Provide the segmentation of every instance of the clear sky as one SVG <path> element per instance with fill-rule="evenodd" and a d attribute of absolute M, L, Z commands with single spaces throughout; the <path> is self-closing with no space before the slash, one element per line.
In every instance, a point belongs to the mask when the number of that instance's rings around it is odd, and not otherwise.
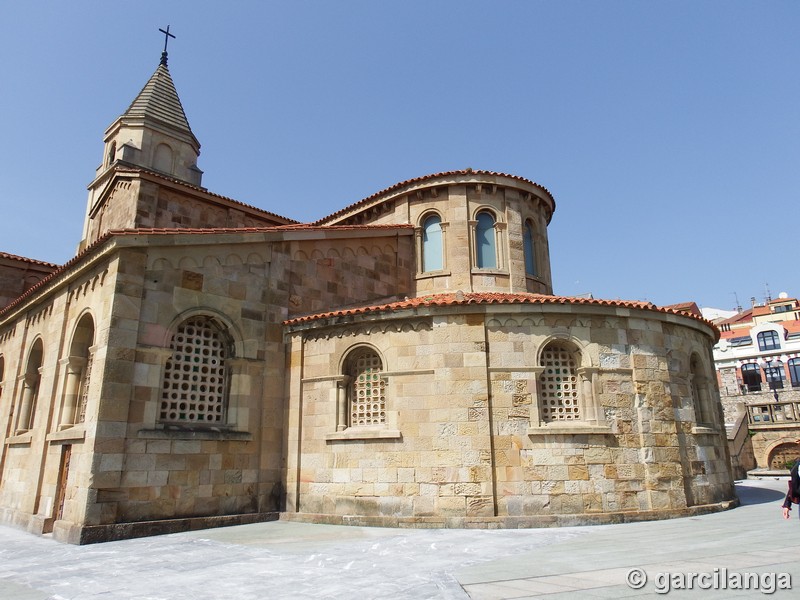
<path fill-rule="evenodd" d="M 82 0 L 14 2 L 0 1 L 0 250 L 60 264 L 72 257 L 81 234 L 88 185 L 102 159 L 102 133 L 128 106 L 157 67 L 164 40 L 158 29 L 170 25 L 169 68 L 193 131 L 202 144 L 199 164 L 208 190 L 301 221 L 315 220 L 405 179 L 466 167 L 512 173 L 535 181 L 552 191 L 558 205 L 549 232 L 555 293 L 569 295 L 591 292 L 596 298 L 648 300 L 660 305 L 692 300 L 703 306 L 730 309 L 770 293 L 800 295 L 800 262 L 797 257 L 800 176 L 800 1 L 470 1 L 165 1 L 107 2 Z"/>

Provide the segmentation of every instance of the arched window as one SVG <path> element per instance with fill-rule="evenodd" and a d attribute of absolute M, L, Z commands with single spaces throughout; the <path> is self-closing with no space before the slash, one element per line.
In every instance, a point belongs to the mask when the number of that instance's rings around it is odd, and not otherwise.
<path fill-rule="evenodd" d="M 16 429 L 18 433 L 30 430 L 33 426 L 34 419 L 39 390 L 41 376 L 40 372 L 43 364 L 43 345 L 41 337 L 34 342 L 28 358 L 22 384 L 19 410 Z"/>
<path fill-rule="evenodd" d="M 778 389 L 783 389 L 783 383 L 785 379 L 783 364 L 780 360 L 775 359 L 771 361 L 766 362 L 763 367 L 766 379 L 769 389 L 773 390 Z"/>
<path fill-rule="evenodd" d="M 159 171 L 170 174 L 172 173 L 173 165 L 173 153 L 171 148 L 166 144 L 161 144 L 157 145 L 154 158 L 154 168 Z"/>
<path fill-rule="evenodd" d="M 534 230 L 530 221 L 526 221 L 524 226 L 523 233 L 524 254 L 525 262 L 525 269 L 526 275 L 534 276 L 538 275 L 536 262 L 534 240 Z"/>
<path fill-rule="evenodd" d="M 84 422 L 85 420 L 92 366 L 92 354 L 91 349 L 94 344 L 94 335 L 95 331 L 93 318 L 87 313 L 80 320 L 74 332 L 69 354 L 66 360 L 66 378 L 64 390 L 63 407 L 61 420 L 62 426 Z"/>
<path fill-rule="evenodd" d="M 422 230 L 422 252 L 423 272 L 439 271 L 443 269 L 443 244 L 441 223 L 441 219 L 438 215 L 434 214 L 429 216 L 424 220 Z"/>
<path fill-rule="evenodd" d="M 483 268 L 492 269 L 497 268 L 497 255 L 495 225 L 495 219 L 491 213 L 484 211 L 477 215 L 475 246 L 476 244 L 476 263 L 478 268 Z"/>
<path fill-rule="evenodd" d="M 163 423 L 220 425 L 226 423 L 229 388 L 229 377 L 225 361 L 231 357 L 231 343 L 226 329 L 213 318 L 206 316 L 194 316 L 182 322 L 177 328 L 170 345 L 172 353 L 166 365 L 158 420 Z"/>
<path fill-rule="evenodd" d="M 541 363 L 543 370 L 538 380 L 539 384 L 538 394 L 541 406 L 541 420 L 545 422 L 581 420 L 580 403 L 580 387 L 578 383 L 578 367 L 580 363 L 579 354 L 564 342 L 556 341 L 547 344 L 542 352 Z"/>
<path fill-rule="evenodd" d="M 347 359 L 345 365 L 345 375 L 349 376 L 348 393 L 348 399 L 349 427 L 386 424 L 385 390 L 385 381 L 381 375 L 383 367 L 381 360 L 375 351 L 369 348 L 357 348 Z"/>
<path fill-rule="evenodd" d="M 800 358 L 794 358 L 789 360 L 788 365 L 789 371 L 792 387 L 800 387 Z"/>
<path fill-rule="evenodd" d="M 747 391 L 755 392 L 761 390 L 762 379 L 760 369 L 758 365 L 754 363 L 746 363 L 741 366 L 742 384 L 746 387 Z"/>
<path fill-rule="evenodd" d="M 760 352 L 761 351 L 780 349 L 780 340 L 777 332 L 773 330 L 764 331 L 757 334 L 757 339 Z"/>
<path fill-rule="evenodd" d="M 115 161 L 116 157 L 116 142 L 112 142 L 109 148 L 107 159 L 107 166 L 110 166 Z"/>
<path fill-rule="evenodd" d="M 692 354 L 690 361 L 690 378 L 692 398 L 695 411 L 695 420 L 698 425 L 702 424 L 705 425 L 714 424 L 714 413 L 711 403 L 711 397 L 709 389 L 709 381 L 703 364 L 700 358 L 697 354 Z"/>

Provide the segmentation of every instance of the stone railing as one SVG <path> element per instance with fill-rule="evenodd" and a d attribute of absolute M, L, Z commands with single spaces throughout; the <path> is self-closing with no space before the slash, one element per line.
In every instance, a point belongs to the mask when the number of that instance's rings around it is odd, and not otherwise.
<path fill-rule="evenodd" d="M 794 426 L 800 428 L 800 401 L 772 401 L 774 402 L 755 403 L 745 405 L 749 428 L 754 429 L 778 426 Z"/>

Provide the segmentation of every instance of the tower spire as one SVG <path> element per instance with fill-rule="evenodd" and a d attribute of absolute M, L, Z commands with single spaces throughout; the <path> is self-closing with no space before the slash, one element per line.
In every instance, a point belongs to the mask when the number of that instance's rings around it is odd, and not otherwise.
<path fill-rule="evenodd" d="M 165 43 L 163 52 L 162 52 L 160 64 L 166 66 L 167 66 L 167 62 L 168 56 L 167 49 L 168 41 L 170 37 L 175 39 L 174 35 L 170 33 L 169 28 L 169 24 L 166 29 L 166 30 L 159 28 L 159 31 L 165 34 Z"/>

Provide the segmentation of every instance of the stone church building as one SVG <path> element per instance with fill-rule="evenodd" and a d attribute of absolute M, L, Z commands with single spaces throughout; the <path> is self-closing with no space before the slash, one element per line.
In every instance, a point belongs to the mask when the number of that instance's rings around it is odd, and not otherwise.
<path fill-rule="evenodd" d="M 90 185 L 82 237 L 75 258 L 60 266 L 0 252 L 0 521 L 77 544 L 186 529 L 280 518 L 318 522 L 419 527 L 521 527 L 663 518 L 722 509 L 736 503 L 711 351 L 719 331 L 696 314 L 649 303 L 553 295 L 547 232 L 556 205 L 549 190 L 521 176 L 470 169 L 424 176 L 393 185 L 313 223 L 300 223 L 206 190 L 197 163 L 200 147 L 186 117 L 163 56 L 161 64 L 125 112 L 105 130 L 102 163 Z"/>

